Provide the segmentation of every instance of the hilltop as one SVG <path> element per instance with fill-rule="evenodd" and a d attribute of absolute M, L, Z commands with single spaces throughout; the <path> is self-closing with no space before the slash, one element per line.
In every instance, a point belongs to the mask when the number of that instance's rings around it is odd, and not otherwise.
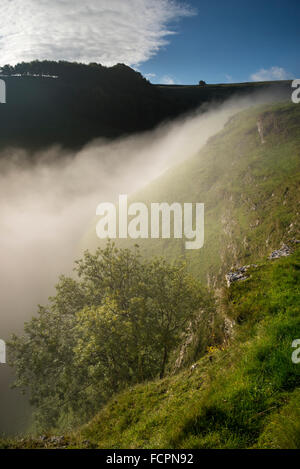
<path fill-rule="evenodd" d="M 7 103 L 0 106 L 0 134 L 1 148 L 12 146 L 33 150 L 37 150 L 57 144 L 67 149 L 79 149 L 93 139 L 102 137 L 110 139 L 151 129 L 160 123 L 190 111 L 205 103 L 220 102 L 235 94 L 247 94 L 253 91 L 270 89 L 287 98 L 290 93 L 290 81 L 225 85 L 189 86 L 172 86 L 152 85 L 138 72 L 123 64 L 118 64 L 112 67 L 105 67 L 98 64 L 87 65 L 67 62 L 35 61 L 28 63 L 20 63 L 13 67 L 7 65 L 2 68 L 1 78 L 6 82 L 7 94 Z"/>

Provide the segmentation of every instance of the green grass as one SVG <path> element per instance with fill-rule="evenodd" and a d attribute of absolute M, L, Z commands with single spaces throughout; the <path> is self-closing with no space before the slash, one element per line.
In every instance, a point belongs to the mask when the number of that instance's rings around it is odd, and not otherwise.
<path fill-rule="evenodd" d="M 65 438 L 69 447 L 123 448 L 300 448 L 300 366 L 291 361 L 293 339 L 300 338 L 300 297 L 299 293 L 300 259 L 300 248 L 289 257 L 271 261 L 265 260 L 251 270 L 249 280 L 235 283 L 223 293 L 223 307 L 236 324 L 232 342 L 223 349 L 217 349 L 200 359 L 194 371 L 188 369 L 164 379 L 138 385 L 114 397 L 90 423 Z M 1 442 L 0 447 L 39 447 L 44 445 L 34 438 L 21 441 Z"/>
<path fill-rule="evenodd" d="M 225 350 L 217 350 L 201 359 L 193 372 L 188 369 L 174 376 L 134 387 L 115 397 L 92 421 L 73 436 L 75 445 L 80 446 L 82 441 L 89 440 L 91 446 L 102 448 L 226 448 L 285 447 L 290 446 L 300 448 L 300 430 L 298 417 L 300 412 L 299 394 L 300 390 L 300 365 L 292 363 L 292 341 L 300 336 L 300 307 L 299 284 L 300 255 L 299 250 L 291 256 L 277 260 L 264 262 L 251 272 L 251 279 L 237 283 L 225 294 L 224 302 L 228 313 L 236 322 L 235 338 Z M 285 420 L 290 434 L 288 442 L 285 432 Z"/>
<path fill-rule="evenodd" d="M 296 389 L 289 397 L 287 400 L 287 404 L 282 407 L 279 412 L 273 414 L 267 419 L 267 423 L 264 430 L 260 436 L 257 447 L 258 446 L 262 448 L 283 449 L 300 449 L 300 408 L 299 404 L 300 398 L 300 389 Z"/>

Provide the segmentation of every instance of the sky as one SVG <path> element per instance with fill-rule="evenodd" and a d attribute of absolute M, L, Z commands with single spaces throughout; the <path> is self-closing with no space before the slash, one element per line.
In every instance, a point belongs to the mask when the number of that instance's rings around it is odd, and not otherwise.
<path fill-rule="evenodd" d="M 153 83 L 195 84 L 204 79 L 208 83 L 222 83 L 300 78 L 300 56 L 299 52 L 300 34 L 300 0 L 105 0 L 0 0 L 0 65 L 38 59 L 81 61 L 86 63 L 96 62 L 109 66 L 119 63 L 124 63 L 138 70 Z"/>

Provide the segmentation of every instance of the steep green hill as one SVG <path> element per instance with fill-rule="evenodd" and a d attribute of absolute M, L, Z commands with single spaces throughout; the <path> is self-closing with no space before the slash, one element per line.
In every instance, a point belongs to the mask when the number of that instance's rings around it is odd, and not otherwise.
<path fill-rule="evenodd" d="M 231 267 L 254 262 L 258 256 L 264 256 L 283 242 L 293 238 L 299 230 L 300 138 L 300 106 L 290 103 L 277 104 L 257 107 L 242 112 L 231 118 L 222 131 L 210 139 L 205 147 L 192 158 L 173 168 L 133 197 L 131 201 L 145 202 L 148 206 L 154 202 L 201 202 L 205 204 L 205 239 L 203 248 L 198 250 L 184 250 L 182 239 L 139 239 L 138 243 L 146 255 L 161 254 L 172 259 L 184 254 L 194 274 L 212 287 L 219 287 L 224 279 L 224 275 Z M 100 241 L 95 236 L 89 243 L 96 245 Z M 123 244 L 132 245 L 137 241 L 128 240 Z"/>
<path fill-rule="evenodd" d="M 200 251 L 188 252 L 183 250 L 181 240 L 138 241 L 147 254 L 160 253 L 172 258 L 185 254 L 195 274 L 215 288 L 224 284 L 224 275 L 233 266 L 258 262 L 258 267 L 251 269 L 249 279 L 224 288 L 222 307 L 226 315 L 235 322 L 235 331 L 231 342 L 224 347 L 214 349 L 198 362 L 193 372 L 189 369 L 167 379 L 139 386 L 117 397 L 76 437 L 76 445 L 87 439 L 97 447 L 123 448 L 127 447 L 236 448 L 264 447 L 281 448 L 300 448 L 300 408 L 299 403 L 300 381 L 300 367 L 291 361 L 292 342 L 300 336 L 299 251 L 293 243 L 299 234 L 300 126 L 300 108 L 287 102 L 245 111 L 230 120 L 222 132 L 212 138 L 199 154 L 170 171 L 133 199 L 145 202 L 204 202 L 206 210 L 205 223 L 205 245 Z M 290 244 L 296 252 L 288 258 L 277 260 L 266 260 L 266 256 L 283 242 Z"/>
<path fill-rule="evenodd" d="M 299 284 L 300 253 L 297 249 L 290 257 L 277 260 L 265 260 L 252 270 L 250 279 L 235 284 L 225 293 L 224 306 L 228 315 L 236 321 L 235 333 L 231 343 L 225 347 L 214 349 L 198 362 L 193 371 L 189 369 L 175 376 L 133 388 L 113 399 L 92 422 L 75 435 L 76 444 L 80 446 L 87 439 L 91 445 L 102 448 L 248 448 L 253 447 L 300 448 L 300 365 L 292 362 L 292 341 L 300 337 L 300 297 Z"/>
<path fill-rule="evenodd" d="M 299 287 L 300 251 L 295 243 L 294 253 L 287 257 L 275 260 L 264 259 L 248 272 L 249 277 L 246 281 L 237 282 L 223 292 L 223 309 L 235 324 L 232 340 L 222 346 L 213 348 L 191 368 L 164 379 L 138 385 L 114 397 L 92 421 L 77 431 L 62 437 L 46 435 L 41 439 L 31 438 L 20 440 L 0 442 L 0 447 L 19 448 L 61 447 L 124 448 L 300 448 L 300 364 L 292 362 L 293 341 L 300 338 L 300 294 Z"/>

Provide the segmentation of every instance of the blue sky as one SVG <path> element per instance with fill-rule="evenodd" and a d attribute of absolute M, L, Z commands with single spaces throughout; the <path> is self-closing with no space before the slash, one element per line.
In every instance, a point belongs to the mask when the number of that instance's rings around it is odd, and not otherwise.
<path fill-rule="evenodd" d="M 165 46 L 153 57 L 138 68 L 144 74 L 149 74 L 150 82 L 172 82 L 185 84 L 196 83 L 201 79 L 209 83 L 239 82 L 263 79 L 281 79 L 293 77 L 300 77 L 300 1 L 296 0 L 195 0 L 187 2 L 198 11 L 195 16 L 182 18 L 177 24 L 172 22 L 172 30 L 177 31 L 176 35 L 169 37 L 170 44 Z"/>
<path fill-rule="evenodd" d="M 139 70 L 153 82 L 192 84 L 202 79 L 209 83 L 240 82 L 244 81 L 295 78 L 300 78 L 300 0 L 107 0 L 0 0 L 0 65 L 38 59 L 79 61 L 86 63 L 97 62 L 107 66 L 124 63 Z"/>

